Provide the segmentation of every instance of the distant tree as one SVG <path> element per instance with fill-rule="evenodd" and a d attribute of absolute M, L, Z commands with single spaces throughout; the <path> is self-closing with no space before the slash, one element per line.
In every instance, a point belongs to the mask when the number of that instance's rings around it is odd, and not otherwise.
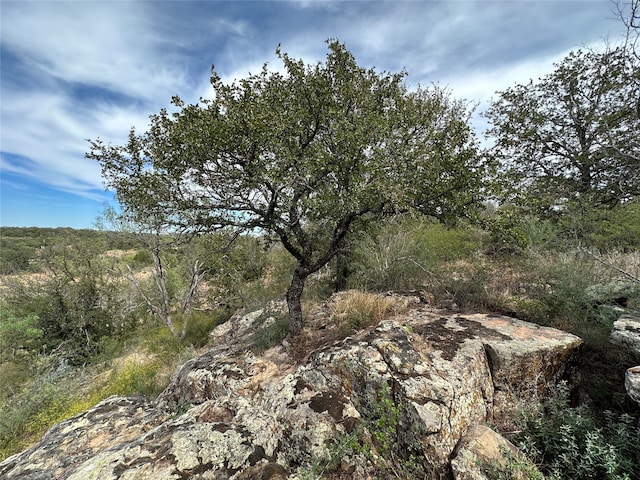
<path fill-rule="evenodd" d="M 465 103 L 451 99 L 448 93 L 438 88 L 408 90 L 404 84 L 405 73 L 392 74 L 359 67 L 351 53 L 338 41 L 330 41 L 326 62 L 308 66 L 277 49 L 286 73 L 269 72 L 265 64 L 261 72 L 226 85 L 212 69 L 213 98 L 189 106 L 174 96 L 175 114 L 164 110 L 151 117 L 151 127 L 143 136 L 131 131 L 127 145 L 113 146 L 95 140 L 87 156 L 100 162 L 106 185 L 114 189 L 123 208 L 137 218 L 162 218 L 168 228 L 202 232 L 231 227 L 246 231 L 254 230 L 275 235 L 297 262 L 287 294 L 291 336 L 299 334 L 303 327 L 301 297 L 307 277 L 327 264 L 337 253 L 357 220 L 411 210 L 437 216 L 462 215 L 475 202 L 481 177 L 475 138 L 467 122 L 471 111 Z"/>
<path fill-rule="evenodd" d="M 206 273 L 202 267 L 202 262 L 195 253 L 191 237 L 168 232 L 163 227 L 161 221 L 156 221 L 151 217 L 134 221 L 125 214 L 120 214 L 112 207 L 106 206 L 104 215 L 100 220 L 102 228 L 107 226 L 113 230 L 130 235 L 135 238 L 138 244 L 149 256 L 153 265 L 153 271 L 149 282 L 144 282 L 128 262 L 122 267 L 116 263 L 113 271 L 127 280 L 152 314 L 167 327 L 176 338 L 182 339 L 186 336 L 188 324 L 188 315 L 197 296 L 199 288 Z M 176 313 L 182 318 L 180 330 L 175 325 Z M 171 258 L 179 258 L 175 262 L 171 265 Z"/>
<path fill-rule="evenodd" d="M 74 231 L 58 233 L 39 248 L 34 260 L 34 268 L 41 273 L 33 277 L 13 276 L 6 279 L 3 297 L 9 311 L 18 319 L 30 319 L 25 325 L 25 331 L 33 340 L 35 332 L 41 332 L 38 336 L 42 352 L 55 354 L 74 364 L 82 364 L 100 351 L 102 338 L 115 337 L 130 331 L 132 319 L 121 288 L 113 282 L 110 274 L 112 259 L 103 254 L 106 238 L 88 237 L 77 236 Z"/>
<path fill-rule="evenodd" d="M 496 141 L 491 152 L 502 174 L 500 181 L 508 180 L 502 199 L 537 207 L 540 212 L 565 204 L 609 208 L 640 195 L 640 61 L 626 45 L 602 52 L 580 51 L 572 52 L 557 65 L 552 73 L 525 85 L 518 85 L 501 92 L 485 114 L 492 125 L 487 134 Z"/>

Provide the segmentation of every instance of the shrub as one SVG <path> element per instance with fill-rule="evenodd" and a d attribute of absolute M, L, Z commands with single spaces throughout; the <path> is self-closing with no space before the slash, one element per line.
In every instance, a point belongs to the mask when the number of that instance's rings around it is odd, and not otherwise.
<path fill-rule="evenodd" d="M 38 327 L 38 318 L 35 314 L 20 318 L 16 317 L 14 313 L 3 307 L 2 315 L 0 318 L 0 362 L 11 360 L 18 358 L 29 357 L 36 353 L 41 349 L 43 342 L 43 330 Z"/>
<path fill-rule="evenodd" d="M 438 266 L 437 275 L 429 289 L 437 304 L 464 311 L 475 309 L 485 309 L 493 304 L 493 299 L 488 288 L 489 280 L 492 273 L 491 266 L 476 258 L 469 261 L 460 261 Z"/>
<path fill-rule="evenodd" d="M 210 311 L 192 311 L 188 316 L 188 322 L 185 337 L 180 341 L 184 345 L 190 345 L 197 348 L 201 347 L 207 344 L 209 337 L 209 333 L 217 326 L 225 322 L 230 318 L 234 311 L 233 307 L 224 305 Z"/>
<path fill-rule="evenodd" d="M 106 384 L 93 395 L 101 400 L 112 395 L 120 395 L 124 396 L 133 395 L 141 395 L 150 398 L 154 398 L 166 387 L 166 383 L 158 375 L 164 364 L 158 359 L 151 358 L 143 361 L 133 362 L 126 362 L 121 367 L 117 367 L 113 369 Z"/>
<path fill-rule="evenodd" d="M 637 420 L 626 414 L 617 416 L 609 412 L 605 414 L 603 426 L 598 425 L 592 413 L 585 405 L 574 408 L 568 408 L 568 392 L 565 386 L 559 390 L 557 395 L 540 406 L 524 413 L 521 420 L 522 433 L 515 439 L 518 445 L 541 469 L 549 479 L 569 479 L 577 480 L 588 479 L 619 480 L 640 478 L 640 472 L 637 468 L 637 453 L 640 448 L 640 425 Z"/>
<path fill-rule="evenodd" d="M 460 227 L 455 229 L 450 229 L 439 223 L 435 223 L 424 218 L 417 219 L 398 217 L 376 230 L 362 233 L 352 244 L 352 266 L 350 274 L 350 283 L 354 288 L 378 290 L 398 290 L 418 287 L 424 284 L 425 280 L 434 276 L 433 270 L 438 264 L 468 257 L 479 245 L 477 234 L 469 228 Z"/>

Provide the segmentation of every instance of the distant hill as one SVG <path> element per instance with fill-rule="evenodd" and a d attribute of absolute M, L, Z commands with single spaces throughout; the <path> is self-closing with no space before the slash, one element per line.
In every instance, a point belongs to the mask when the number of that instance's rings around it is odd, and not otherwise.
<path fill-rule="evenodd" d="M 75 229 L 67 227 L 53 228 L 27 227 L 0 227 L 0 274 L 8 274 L 29 270 L 38 249 L 44 246 L 77 244 L 83 242 L 91 242 L 96 248 L 113 249 L 129 249 L 137 246 L 133 235 L 121 232 L 102 231 L 91 229 Z"/>

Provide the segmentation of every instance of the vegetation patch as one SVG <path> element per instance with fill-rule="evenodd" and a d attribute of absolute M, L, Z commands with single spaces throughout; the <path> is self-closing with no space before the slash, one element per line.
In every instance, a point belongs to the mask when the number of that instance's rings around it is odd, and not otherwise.
<path fill-rule="evenodd" d="M 409 300 L 399 296 L 385 295 L 354 290 L 350 290 L 334 296 L 330 305 L 330 319 L 338 328 L 341 335 L 345 336 L 378 323 L 382 320 L 407 310 L 410 304 Z"/>
<path fill-rule="evenodd" d="M 584 405 L 568 409 L 568 392 L 566 387 L 560 389 L 555 397 L 539 406 L 531 405 L 529 409 L 523 412 L 521 423 L 522 430 L 516 438 L 516 443 L 541 469 L 548 479 L 569 479 L 584 480 L 596 478 L 606 480 L 639 479 L 640 475 L 638 468 L 638 452 L 640 448 L 640 423 L 629 414 L 615 414 L 607 410 L 601 419 L 595 418 L 592 412 Z"/>
<path fill-rule="evenodd" d="M 259 327 L 258 326 L 255 332 L 251 334 L 250 342 L 255 353 L 262 353 L 268 349 L 280 344 L 288 334 L 289 320 L 286 314 L 281 313 L 275 316 L 268 316 L 266 324 Z"/>

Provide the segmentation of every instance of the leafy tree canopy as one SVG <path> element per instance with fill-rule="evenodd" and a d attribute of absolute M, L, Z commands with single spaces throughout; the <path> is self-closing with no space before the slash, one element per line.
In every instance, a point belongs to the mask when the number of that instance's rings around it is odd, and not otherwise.
<path fill-rule="evenodd" d="M 517 85 L 502 92 L 485 114 L 492 125 L 487 135 L 496 141 L 491 153 L 500 166 L 507 188 L 502 191 L 505 199 L 536 206 L 541 212 L 567 203 L 576 203 L 586 206 L 608 208 L 629 200 L 640 194 L 640 63 L 636 52 L 625 46 L 603 52 L 581 51 L 572 52 L 556 66 L 554 72 L 526 85 Z"/>
<path fill-rule="evenodd" d="M 101 140 L 92 141 L 88 157 L 100 161 L 106 185 L 114 189 L 123 208 L 137 220 L 162 219 L 166 226 L 200 233 L 230 227 L 242 230 L 258 229 L 276 236 L 298 263 L 287 296 L 290 314 L 290 334 L 298 334 L 303 327 L 300 300 L 306 278 L 329 262 L 339 250 L 345 238 L 360 219 L 413 210 L 436 216 L 462 216 L 476 200 L 482 172 L 478 160 L 476 141 L 468 124 L 468 104 L 452 99 L 447 92 L 436 87 L 411 91 L 404 84 L 405 73 L 393 74 L 360 67 L 343 44 L 330 40 L 326 61 L 310 66 L 278 50 L 285 73 L 270 72 L 265 64 L 261 72 L 226 85 L 212 68 L 212 99 L 189 105 L 174 96 L 175 113 L 164 110 L 152 116 L 149 130 L 141 136 L 132 130 L 127 144 L 120 146 L 105 145 Z"/>

